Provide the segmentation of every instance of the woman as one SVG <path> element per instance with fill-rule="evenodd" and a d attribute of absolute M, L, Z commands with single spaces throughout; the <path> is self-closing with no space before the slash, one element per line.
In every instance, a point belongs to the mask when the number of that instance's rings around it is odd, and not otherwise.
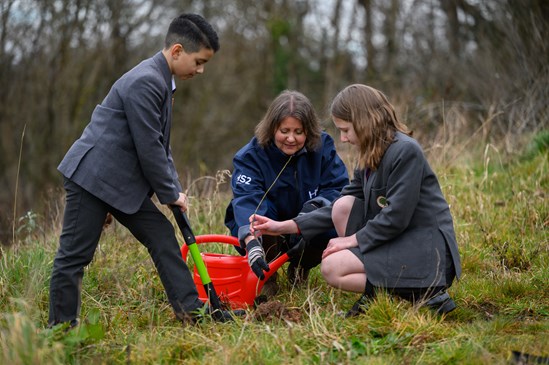
<path fill-rule="evenodd" d="M 342 196 L 331 205 L 281 223 L 256 214 L 251 232 L 255 234 L 274 235 L 299 232 L 306 238 L 335 227 L 338 237 L 331 239 L 322 256 L 321 273 L 329 285 L 343 290 L 364 293 L 347 314 L 352 316 L 363 312 L 368 300 L 373 297 L 377 288 L 382 288 L 390 293 L 414 302 L 423 301 L 438 313 L 447 313 L 457 306 L 445 291 L 461 273 L 460 261 L 451 214 L 436 177 L 425 158 L 420 146 L 397 117 L 393 107 L 382 92 L 366 85 L 357 84 L 346 87 L 334 99 L 331 106 L 332 118 L 341 135 L 341 141 L 358 147 L 358 167 L 350 184 L 343 189 Z"/>
<path fill-rule="evenodd" d="M 290 248 L 290 263 L 288 267 L 288 277 L 291 283 L 300 283 L 307 279 L 308 270 L 320 263 L 322 253 L 331 237 L 336 235 L 334 230 L 312 235 L 304 242 L 299 235 L 275 237 L 265 237 L 262 243 L 250 234 L 248 217 L 253 214 L 259 214 L 278 220 L 294 218 L 301 212 L 313 210 L 323 205 L 327 205 L 340 195 L 341 189 L 350 182 L 346 167 L 336 152 L 333 139 L 326 133 L 321 130 L 317 116 L 311 103 L 306 96 L 299 92 L 286 90 L 274 99 L 263 118 L 255 129 L 255 137 L 234 155 L 232 182 L 233 198 L 226 210 L 225 224 L 230 230 L 232 235 L 239 237 L 242 248 L 239 252 L 244 255 L 244 248 L 248 253 L 248 259 L 252 268 L 258 277 L 264 278 L 264 271 L 268 271 L 267 263 Z M 264 285 L 264 294 L 271 295 L 277 293 L 276 273 Z"/>

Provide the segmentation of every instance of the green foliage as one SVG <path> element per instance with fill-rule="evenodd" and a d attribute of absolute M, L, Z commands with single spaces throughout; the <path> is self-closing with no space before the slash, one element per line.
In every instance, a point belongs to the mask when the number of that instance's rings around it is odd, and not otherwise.
<path fill-rule="evenodd" d="M 38 215 L 32 211 L 27 211 L 25 215 L 21 216 L 18 220 L 19 226 L 16 231 L 18 236 L 24 234 L 26 243 L 32 239 L 32 234 L 39 230 L 38 221 Z"/>
<path fill-rule="evenodd" d="M 271 39 L 273 46 L 274 53 L 273 76 L 273 86 L 275 95 L 287 88 L 288 80 L 289 79 L 288 66 L 292 56 L 288 44 L 288 39 L 291 35 L 291 25 L 289 21 L 285 19 L 272 19 L 268 24 L 268 28 L 270 31 Z"/>
<path fill-rule="evenodd" d="M 472 165 L 435 167 L 454 216 L 463 263 L 463 278 L 449 289 L 459 307 L 446 317 L 438 317 L 428 310 L 382 294 L 373 301 L 365 314 L 354 319 L 344 319 L 341 314 L 358 298 L 356 294 L 341 292 L 325 285 L 318 268 L 313 269 L 306 287 L 295 288 L 288 285 L 283 268 L 279 276 L 281 292 L 274 298 L 299 314 L 299 319 L 292 321 L 282 318 L 264 321 L 254 317 L 254 310 L 234 323 L 220 324 L 206 321 L 197 326 L 184 327 L 175 319 L 149 254 L 123 227 L 115 223 L 106 229 L 93 261 L 86 269 L 83 285 L 81 325 L 71 330 L 62 325 L 46 330 L 49 276 L 57 244 L 57 234 L 38 235 L 28 231 L 29 242 L 22 236 L 19 243 L 0 252 L 0 364 L 82 364 L 93 363 L 126 364 L 337 364 L 507 364 L 515 351 L 541 356 L 549 356 L 549 344 L 545 339 L 549 334 L 549 242 L 548 238 L 549 212 L 547 197 L 549 189 L 549 166 L 547 149 L 526 160 L 507 158 L 494 148 L 486 148 L 480 159 Z M 224 210 L 230 196 L 220 190 L 225 173 L 213 178 L 200 178 L 188 184 L 191 204 L 188 216 L 196 234 L 227 233 L 223 223 Z M 225 253 L 233 253 L 227 244 L 206 248 Z M 216 181 L 214 186 L 205 183 Z"/>
<path fill-rule="evenodd" d="M 525 156 L 526 159 L 531 159 L 540 154 L 548 153 L 547 152 L 549 149 L 549 130 L 542 130 L 534 136 L 532 140 L 528 145 L 526 149 Z"/>

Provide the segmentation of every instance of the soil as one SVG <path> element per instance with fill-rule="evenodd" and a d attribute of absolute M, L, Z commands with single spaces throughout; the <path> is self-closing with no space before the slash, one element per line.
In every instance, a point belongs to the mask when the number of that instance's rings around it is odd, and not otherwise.
<path fill-rule="evenodd" d="M 275 300 L 271 301 L 267 301 L 257 305 L 256 309 L 253 313 L 253 318 L 259 321 L 278 321 L 281 319 L 288 321 L 297 323 L 301 322 L 302 318 L 301 312 L 296 308 L 289 308 L 285 306 L 282 302 Z"/>

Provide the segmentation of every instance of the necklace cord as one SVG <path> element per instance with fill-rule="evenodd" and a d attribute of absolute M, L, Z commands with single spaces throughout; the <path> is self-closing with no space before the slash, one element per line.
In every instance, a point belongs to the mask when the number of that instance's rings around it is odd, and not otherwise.
<path fill-rule="evenodd" d="M 255 216 L 259 208 L 266 197 L 285 169 L 293 157 L 295 155 L 291 155 L 281 169 L 276 177 L 263 196 L 257 206 L 253 214 L 253 217 L 251 225 L 252 225 L 252 229 L 255 221 Z M 257 237 L 257 236 L 254 229 L 254 235 L 253 233 L 254 238 L 259 240 L 261 243 L 261 237 Z"/>

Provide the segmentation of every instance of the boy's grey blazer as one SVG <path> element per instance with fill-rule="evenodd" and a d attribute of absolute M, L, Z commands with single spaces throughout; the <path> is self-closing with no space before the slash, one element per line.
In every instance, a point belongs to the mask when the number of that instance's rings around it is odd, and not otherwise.
<path fill-rule="evenodd" d="M 425 158 L 422 150 L 416 140 L 398 131 L 393 142 L 387 149 L 378 168 L 365 180 L 365 170 L 357 170 L 351 183 L 343 189 L 342 195 L 352 195 L 364 202 L 363 210 L 364 215 L 356 233 L 360 249 L 364 256 L 364 263 L 367 276 L 373 285 L 390 288 L 402 287 L 421 288 L 452 284 L 446 282 L 446 268 L 453 263 L 457 278 L 461 273 L 461 266 L 451 214 L 436 177 Z M 317 235 L 320 227 L 332 226 L 331 205 L 294 219 L 305 237 Z M 446 248 L 450 250 L 452 262 L 446 261 Z"/>
<path fill-rule="evenodd" d="M 117 80 L 101 104 L 96 106 L 89 123 L 81 136 L 71 147 L 58 167 L 63 175 L 108 204 L 124 213 L 131 214 L 138 210 L 145 198 L 155 193 L 162 204 L 170 203 L 178 199 L 181 188 L 173 162 L 169 144 L 171 123 L 173 86 L 172 75 L 164 55 L 160 51 L 156 55 L 140 63 Z"/>

